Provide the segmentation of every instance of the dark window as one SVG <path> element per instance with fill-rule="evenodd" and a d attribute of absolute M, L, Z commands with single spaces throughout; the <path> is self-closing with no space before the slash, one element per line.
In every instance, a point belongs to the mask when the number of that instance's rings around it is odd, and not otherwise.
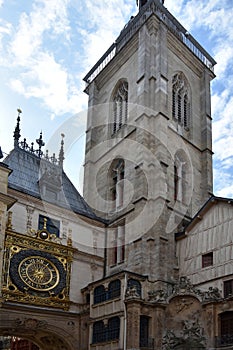
<path fill-rule="evenodd" d="M 86 303 L 89 304 L 90 302 L 90 293 L 87 293 L 86 296 Z"/>
<path fill-rule="evenodd" d="M 180 93 L 178 96 L 178 121 L 181 122 L 182 120 L 182 106 L 181 108 L 182 103 L 182 99 Z"/>
<path fill-rule="evenodd" d="M 60 222 L 58 220 L 52 219 L 48 217 L 41 215 L 39 215 L 39 219 L 38 226 L 39 230 L 41 230 L 45 227 L 50 234 L 55 234 L 58 238 L 59 236 L 60 226 Z"/>
<path fill-rule="evenodd" d="M 106 299 L 106 294 L 105 287 L 103 285 L 96 287 L 94 290 L 94 304 L 100 303 L 105 301 Z"/>
<path fill-rule="evenodd" d="M 212 252 L 202 255 L 202 268 L 209 267 L 207 266 L 212 266 L 213 264 L 213 252 Z"/>
<path fill-rule="evenodd" d="M 172 115 L 174 119 L 176 116 L 176 93 L 174 89 L 173 88 L 172 95 Z"/>
<path fill-rule="evenodd" d="M 232 345 L 233 343 L 233 312 L 231 311 L 227 312 L 226 312 L 220 315 L 221 329 L 220 345 Z"/>
<path fill-rule="evenodd" d="M 108 340 L 115 340 L 119 339 L 120 331 L 120 318 L 118 317 L 112 317 L 114 318 L 110 318 L 108 322 Z"/>
<path fill-rule="evenodd" d="M 135 287 L 137 292 L 140 297 L 141 297 L 141 283 L 138 281 L 134 279 L 129 279 L 127 284 L 129 288 L 130 287 Z"/>
<path fill-rule="evenodd" d="M 225 281 L 224 284 L 224 296 L 225 298 L 229 296 L 233 296 L 233 279 L 231 280 Z"/>
<path fill-rule="evenodd" d="M 184 97 L 184 127 L 188 127 L 188 98 L 186 94 Z"/>
<path fill-rule="evenodd" d="M 108 292 L 109 299 L 112 299 L 120 296 L 121 294 L 121 282 L 118 278 L 117 280 L 115 280 L 109 283 L 109 288 L 108 286 L 109 294 Z"/>
<path fill-rule="evenodd" d="M 93 337 L 92 341 L 94 344 L 97 343 L 106 341 L 106 329 L 103 321 L 98 321 L 93 324 Z"/>
<path fill-rule="evenodd" d="M 148 347 L 149 343 L 149 317 L 145 316 L 140 316 L 140 347 Z"/>

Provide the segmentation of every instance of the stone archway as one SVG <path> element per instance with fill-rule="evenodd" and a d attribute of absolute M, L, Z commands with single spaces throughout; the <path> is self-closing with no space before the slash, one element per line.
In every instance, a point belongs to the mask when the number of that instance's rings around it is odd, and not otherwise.
<path fill-rule="evenodd" d="M 49 315 L 34 315 L 27 315 L 8 310 L 8 314 L 5 310 L 1 309 L 0 322 L 0 336 L 5 336 L 16 337 L 31 341 L 41 349 L 39 350 L 73 350 L 77 345 L 78 337 L 76 335 L 78 331 L 75 326 L 74 322 L 69 320 L 64 317 L 60 317 L 57 315 Z"/>
<path fill-rule="evenodd" d="M 71 346 L 63 339 L 57 335 L 49 332 L 42 332 L 28 331 L 28 329 L 21 329 L 20 331 L 15 329 L 8 329 L 0 330 L 0 335 L 5 336 L 13 336 L 30 341 L 39 347 L 40 350 L 72 350 Z"/>

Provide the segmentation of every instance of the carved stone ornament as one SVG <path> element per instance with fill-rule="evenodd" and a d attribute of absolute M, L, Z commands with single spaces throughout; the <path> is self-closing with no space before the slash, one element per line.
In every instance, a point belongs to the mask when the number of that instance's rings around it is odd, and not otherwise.
<path fill-rule="evenodd" d="M 181 277 L 179 281 L 175 285 L 173 288 L 173 290 L 172 294 L 175 295 L 193 294 L 195 294 L 199 295 L 200 293 L 200 291 L 193 286 L 190 281 L 187 277 Z"/>
<path fill-rule="evenodd" d="M 222 297 L 220 292 L 218 288 L 216 287 L 209 287 L 209 290 L 205 292 L 203 292 L 203 302 L 208 301 L 218 301 L 223 298 Z"/>
<path fill-rule="evenodd" d="M 150 291 L 148 293 L 148 301 L 161 303 L 168 302 L 168 299 L 173 298 L 171 297 L 186 295 L 191 295 L 196 297 L 202 302 L 209 302 L 218 301 L 222 299 L 222 297 L 220 292 L 218 288 L 214 287 L 209 287 L 208 291 L 202 291 L 194 286 L 187 277 L 181 277 L 178 282 L 174 285 L 172 290 L 169 294 L 166 292 L 162 290 Z"/>
<path fill-rule="evenodd" d="M 152 302 L 163 303 L 167 301 L 167 297 L 168 297 L 167 293 L 166 293 L 162 290 L 159 290 L 155 291 L 149 291 L 148 294 L 148 300 Z"/>
<path fill-rule="evenodd" d="M 19 327 L 22 328 L 30 329 L 32 330 L 45 327 L 47 324 L 47 322 L 45 321 L 40 321 L 36 319 L 31 318 L 27 318 L 23 319 L 17 318 L 14 322 L 16 327 L 19 328 Z"/>
<path fill-rule="evenodd" d="M 205 345 L 206 341 L 205 337 L 203 335 L 203 329 L 198 322 L 198 320 L 187 320 L 183 321 L 183 328 L 181 332 L 176 332 L 169 330 L 168 330 L 163 338 L 162 345 L 162 350 L 169 350 L 174 349 L 180 345 L 180 346 L 185 345 L 186 347 L 188 346 L 191 348 L 205 349 Z"/>
<path fill-rule="evenodd" d="M 125 295 L 127 299 L 134 298 L 140 298 L 140 295 L 138 294 L 136 286 L 129 286 L 126 291 L 126 294 Z"/>

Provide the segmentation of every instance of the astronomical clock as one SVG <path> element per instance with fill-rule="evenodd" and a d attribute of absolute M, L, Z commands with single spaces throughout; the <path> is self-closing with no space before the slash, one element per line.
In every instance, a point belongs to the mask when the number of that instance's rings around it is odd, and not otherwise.
<path fill-rule="evenodd" d="M 35 232 L 33 236 L 19 234 L 10 230 L 6 231 L 5 244 L 5 250 L 3 268 L 3 275 L 2 296 L 4 300 L 37 305 L 60 308 L 67 310 L 69 307 L 69 293 L 70 275 L 73 252 L 71 245 L 65 246 L 56 242 L 57 238 L 51 234 L 45 229 Z"/>

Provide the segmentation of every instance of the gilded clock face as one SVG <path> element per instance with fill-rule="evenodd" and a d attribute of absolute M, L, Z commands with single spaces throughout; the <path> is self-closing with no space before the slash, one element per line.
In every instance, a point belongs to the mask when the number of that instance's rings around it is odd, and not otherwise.
<path fill-rule="evenodd" d="M 30 256 L 22 260 L 18 267 L 19 275 L 22 281 L 29 287 L 35 290 L 48 291 L 54 288 L 59 282 L 59 272 L 55 264 L 46 258 L 41 256 Z"/>
<path fill-rule="evenodd" d="M 62 263 L 58 258 L 51 254 L 46 252 L 30 249 L 17 252 L 12 256 L 10 266 L 10 277 L 12 282 L 20 291 L 28 293 L 34 295 L 39 295 L 42 297 L 47 297 L 51 295 L 59 295 L 63 290 L 66 286 L 66 277 L 67 279 L 66 271 Z"/>

